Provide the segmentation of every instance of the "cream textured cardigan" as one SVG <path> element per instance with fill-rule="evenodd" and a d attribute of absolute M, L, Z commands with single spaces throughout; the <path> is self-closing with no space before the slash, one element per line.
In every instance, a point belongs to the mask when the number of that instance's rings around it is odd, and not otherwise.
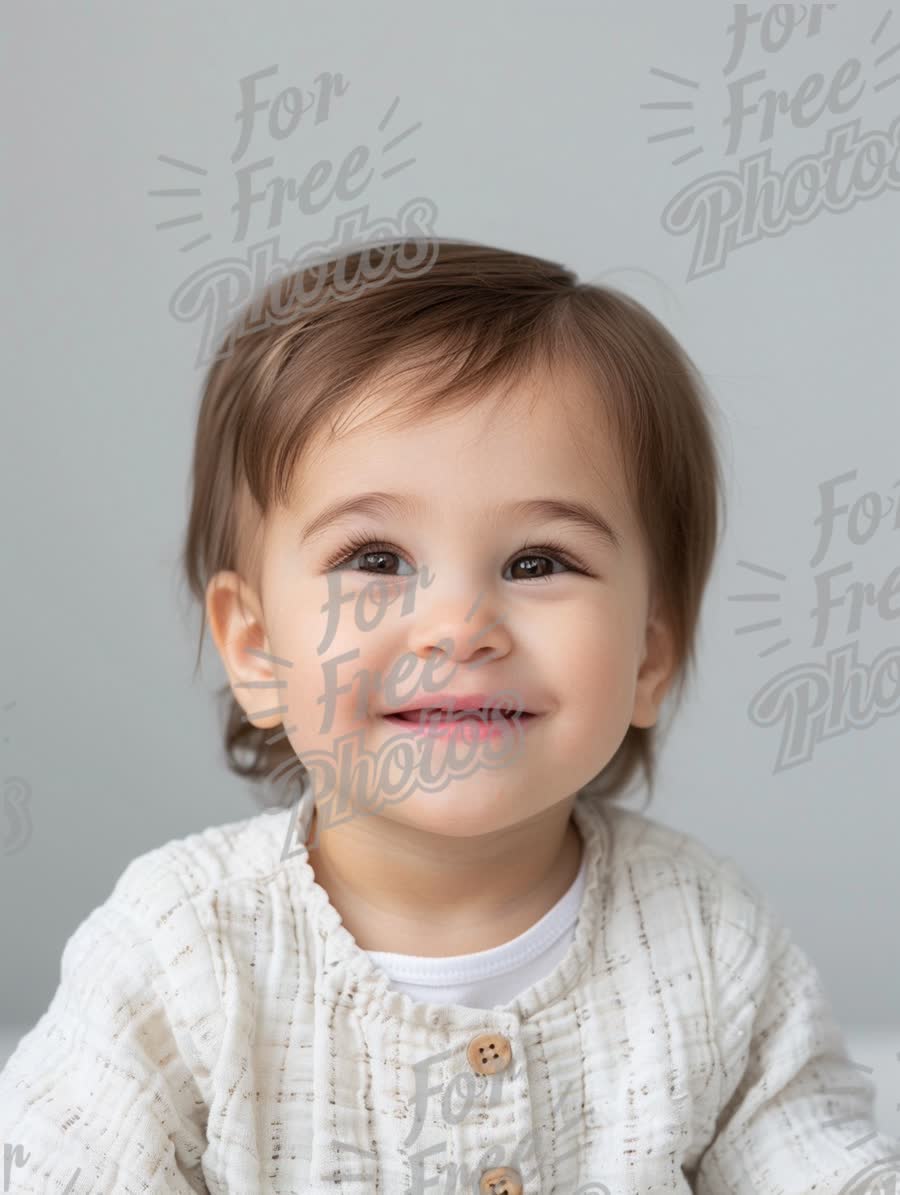
<path fill-rule="evenodd" d="M 490 1192 L 490 1169 L 508 1166 L 511 1182 L 493 1189 L 532 1195 L 728 1195 L 821 1195 L 880 1190 L 864 1176 L 887 1173 L 900 1143 L 874 1133 L 872 1083 L 849 1060 L 814 966 L 733 863 L 653 819 L 616 805 L 591 806 L 580 796 L 573 810 L 588 856 L 587 882 L 574 940 L 555 970 L 494 1011 L 421 1003 L 398 991 L 349 934 L 309 865 L 304 845 L 308 804 L 207 829 L 150 851 L 127 865 L 109 897 L 80 924 L 64 948 L 59 986 L 47 1011 L 20 1043 L 0 1077 L 0 1129 L 13 1191 L 140 1195 L 187 1192 L 400 1195 L 406 1192 Z M 512 1054 L 505 1071 L 477 1074 L 467 1047 L 485 1033 Z"/>

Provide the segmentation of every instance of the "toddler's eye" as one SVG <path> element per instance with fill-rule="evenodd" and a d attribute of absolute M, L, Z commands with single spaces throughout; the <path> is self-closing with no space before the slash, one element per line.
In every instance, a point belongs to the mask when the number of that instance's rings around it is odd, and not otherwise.
<path fill-rule="evenodd" d="M 327 563 L 326 567 L 330 569 L 342 567 L 360 559 L 365 563 L 358 571 L 392 577 L 399 575 L 390 571 L 389 557 L 394 557 L 402 561 L 401 554 L 389 544 L 359 540 L 355 540 L 338 551 Z M 410 576 L 416 571 L 411 569 Z"/>
<path fill-rule="evenodd" d="M 402 575 L 392 571 L 390 561 L 391 556 L 408 565 L 413 576 L 415 570 L 395 547 L 386 543 L 369 541 L 363 536 L 356 536 L 335 553 L 326 563 L 327 570 L 341 568 L 360 560 L 362 565 L 356 571 L 390 578 Z M 503 573 L 522 564 L 528 565 L 523 575 L 513 576 L 512 581 L 549 581 L 553 575 L 553 566 L 558 565 L 562 570 L 590 577 L 590 571 L 573 560 L 560 544 L 547 543 L 540 545 L 526 545 Z M 549 563 L 549 572 L 544 568 Z"/>
<path fill-rule="evenodd" d="M 531 567 L 524 575 L 512 578 L 518 580 L 549 580 L 553 572 L 535 573 L 535 566 L 540 567 L 541 561 L 545 566 L 549 564 L 551 568 L 555 564 L 560 564 L 565 570 L 569 567 L 563 561 L 551 556 L 534 554 L 520 556 L 508 567 L 513 568 L 524 562 Z"/>

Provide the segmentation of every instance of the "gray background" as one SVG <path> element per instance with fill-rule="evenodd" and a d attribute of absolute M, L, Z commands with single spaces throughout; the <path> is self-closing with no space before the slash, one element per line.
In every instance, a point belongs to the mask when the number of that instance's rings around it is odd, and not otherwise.
<path fill-rule="evenodd" d="M 788 768 L 778 763 L 785 722 L 764 726 L 749 713 L 754 696 L 791 668 L 825 669 L 828 652 L 856 643 L 861 667 L 898 644 L 900 600 L 865 607 L 859 627 L 836 605 L 823 642 L 815 643 L 816 575 L 844 565 L 833 585 L 887 587 L 900 558 L 894 508 L 865 543 L 840 515 L 828 553 L 818 562 L 820 486 L 856 470 L 834 495 L 863 514 L 900 495 L 896 374 L 900 196 L 892 189 L 732 250 L 720 268 L 690 277 L 696 236 L 664 228 L 662 210 L 689 183 L 769 148 L 774 171 L 822 150 L 830 130 L 858 116 L 861 130 L 888 129 L 900 106 L 899 55 L 879 60 L 900 38 L 897 14 L 872 44 L 887 9 L 867 2 L 825 11 L 818 36 L 796 32 L 777 53 L 760 45 L 758 25 L 729 76 L 731 5 L 464 3 L 449 6 L 282 3 L 20 3 L 8 5 L 2 82 L 6 139 L 3 428 L 0 465 L 4 517 L 0 745 L 4 795 L 1 866 L 3 984 L 0 1023 L 12 1041 L 44 1011 L 57 983 L 62 946 L 135 856 L 186 833 L 256 812 L 249 788 L 225 770 L 212 692 L 225 678 L 208 639 L 198 680 L 192 678 L 198 617 L 182 598 L 176 568 L 187 511 L 187 476 L 201 379 L 199 323 L 175 320 L 169 301 L 190 273 L 277 233 L 285 255 L 332 237 L 335 218 L 366 203 L 370 220 L 393 217 L 414 196 L 437 207 L 436 233 L 543 254 L 636 295 L 671 328 L 703 371 L 723 412 L 728 527 L 704 606 L 699 679 L 663 753 L 659 794 L 649 813 L 735 858 L 766 893 L 818 965 L 841 1022 L 871 1055 L 880 1085 L 895 1084 L 900 1033 L 897 718 L 885 712 L 827 738 Z M 369 147 L 372 180 L 354 201 L 334 197 L 314 214 L 290 205 L 274 230 L 255 206 L 247 236 L 235 242 L 236 165 L 273 155 L 272 174 L 302 178 L 318 158 L 338 165 L 356 144 Z M 764 86 L 796 91 L 812 71 L 831 77 L 856 55 L 865 92 L 844 116 L 826 110 L 806 127 L 783 115 L 766 141 L 750 114 L 738 149 L 727 152 L 728 81 L 765 70 Z M 349 89 L 319 126 L 306 115 L 289 138 L 273 140 L 260 113 L 249 151 L 234 165 L 241 78 L 275 64 L 277 74 L 258 83 L 262 98 L 294 84 L 309 92 L 320 72 L 341 72 Z M 201 198 L 159 198 L 148 191 L 198 184 Z M 193 177 L 158 160 L 164 154 L 206 169 Z M 156 225 L 194 211 L 203 218 L 179 229 Z M 26 784 L 27 838 L 13 796 Z M 694 104 L 689 110 L 641 107 L 672 99 Z M 207 232 L 209 240 L 187 253 L 180 246 Z M 690 125 L 690 135 L 656 139 Z"/>

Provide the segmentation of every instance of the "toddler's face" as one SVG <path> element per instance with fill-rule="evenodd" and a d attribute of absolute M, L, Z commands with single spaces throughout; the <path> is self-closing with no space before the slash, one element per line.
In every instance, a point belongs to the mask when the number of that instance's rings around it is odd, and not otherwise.
<path fill-rule="evenodd" d="M 338 743 L 357 733 L 357 751 L 383 762 L 390 741 L 402 735 L 410 745 L 389 768 L 396 785 L 408 762 L 427 749 L 433 774 L 447 780 L 432 792 L 411 778 L 398 801 L 382 791 L 373 797 L 381 816 L 427 832 L 453 836 L 489 833 L 533 816 L 571 795 L 609 762 L 631 724 L 652 726 L 671 675 L 668 630 L 650 614 L 645 550 L 602 419 L 579 381 L 539 379 L 517 387 L 499 409 L 492 401 L 401 430 L 355 426 L 331 442 L 321 439 L 297 478 L 291 506 L 273 511 L 264 532 L 259 593 L 249 595 L 256 623 L 247 623 L 227 597 L 217 606 L 223 659 L 233 685 L 235 695 L 255 726 L 284 727 L 299 758 L 340 759 Z M 386 716 L 393 707 L 440 705 L 438 694 L 495 696 L 499 705 L 533 713 L 488 739 L 431 737 Z M 332 504 L 374 491 L 408 496 L 415 509 L 348 514 L 323 524 L 319 518 Z M 592 509 L 619 542 L 598 531 L 524 507 L 540 499 Z M 275 659 L 244 654 L 242 646 L 254 646 Z M 320 825 L 330 824 L 320 805 Z"/>

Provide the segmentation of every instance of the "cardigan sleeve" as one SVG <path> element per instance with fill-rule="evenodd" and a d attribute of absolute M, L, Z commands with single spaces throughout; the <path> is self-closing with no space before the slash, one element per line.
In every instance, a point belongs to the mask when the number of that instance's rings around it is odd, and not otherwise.
<path fill-rule="evenodd" d="M 710 940 L 714 981 L 715 1030 L 723 1077 L 719 1116 L 712 1141 L 701 1156 L 695 1176 L 695 1195 L 748 1195 L 761 1191 L 774 1195 L 860 1195 L 882 1189 L 880 1181 L 900 1180 L 900 1142 L 878 1132 L 874 1120 L 874 1083 L 850 1059 L 815 965 L 731 860 L 721 860 Z"/>
<path fill-rule="evenodd" d="M 158 1195 L 207 1191 L 202 1166 L 207 1108 L 185 1056 L 190 1038 L 180 1007 L 170 939 L 155 940 L 143 920 L 113 897 L 80 924 L 63 949 L 59 984 L 45 1013 L 22 1039 L 0 1075 L 0 1138 L 4 1143 L 12 1191 L 34 1193 L 60 1190 L 72 1195 L 115 1191 L 117 1195 Z M 163 941 L 168 967 L 157 955 Z"/>

